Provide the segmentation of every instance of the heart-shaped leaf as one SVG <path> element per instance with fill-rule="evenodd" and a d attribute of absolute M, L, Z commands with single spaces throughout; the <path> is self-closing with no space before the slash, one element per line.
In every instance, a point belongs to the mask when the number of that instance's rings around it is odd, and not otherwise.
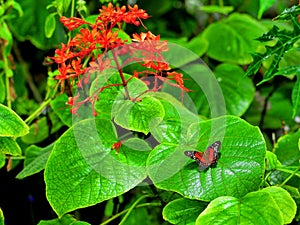
<path fill-rule="evenodd" d="M 243 78 L 244 72 L 239 66 L 225 63 L 216 67 L 214 73 L 216 80 L 216 85 L 218 85 L 221 90 L 219 94 L 224 98 L 226 106 L 226 113 L 231 115 L 242 116 L 253 101 L 255 89 L 251 80 Z M 197 106 L 199 114 L 207 116 L 211 113 L 211 104 L 208 103 L 207 95 L 204 93 L 212 93 L 216 94 L 217 90 L 214 86 L 209 91 L 203 92 L 202 88 L 196 88 L 196 83 L 191 80 L 187 80 L 186 83 L 187 87 L 194 91 L 189 93 L 189 95 L 193 100 L 194 104 Z M 191 67 L 189 69 L 194 71 L 194 73 L 199 73 L 199 69 Z M 221 100 L 221 97 L 218 98 Z"/>
<path fill-rule="evenodd" d="M 258 189 L 264 172 L 264 159 L 266 152 L 266 148 L 264 139 L 258 127 L 254 127 L 238 117 L 230 116 L 226 116 L 206 121 L 191 125 L 189 135 L 186 139 L 187 143 L 162 143 L 156 147 L 151 152 L 147 161 L 148 175 L 156 186 L 163 189 L 177 192 L 188 198 L 203 200 L 209 201 L 217 197 L 226 195 L 240 197 L 250 192 Z M 205 171 L 199 172 L 198 167 L 195 161 L 185 156 L 184 151 L 188 150 L 203 151 L 215 141 L 221 141 L 220 155 L 215 168 L 209 168 Z"/>
<path fill-rule="evenodd" d="M 114 143 L 118 142 L 115 129 L 111 121 L 103 119 L 88 119 L 79 122 L 65 132 L 57 141 L 51 153 L 45 169 L 46 195 L 55 212 L 60 216 L 66 213 L 76 209 L 89 206 L 125 193 L 146 178 L 146 173 L 145 162 L 151 149 L 145 141 L 134 138 L 122 143 L 118 154 L 110 150 Z"/>
<path fill-rule="evenodd" d="M 121 78 L 119 73 L 115 73 L 109 74 L 110 71 L 106 71 L 107 75 L 98 76 L 92 84 L 90 90 L 91 95 L 96 91 L 104 87 L 108 87 L 103 89 L 99 95 L 99 100 L 95 103 L 95 108 L 98 114 L 101 118 L 105 118 L 109 119 L 115 116 L 115 114 L 124 103 L 125 102 L 124 97 L 125 93 L 124 92 L 124 86 L 115 86 L 115 84 L 121 84 L 122 82 Z M 131 98 L 136 98 L 148 89 L 146 84 L 140 80 L 136 78 L 132 78 L 132 75 L 126 74 L 124 72 L 124 78 L 127 79 L 131 78 L 127 85 L 128 92 Z"/>
<path fill-rule="evenodd" d="M 216 23 L 211 24 L 203 33 L 205 39 L 209 40 L 209 47 L 207 52 L 208 56 L 219 61 L 224 62 L 235 63 L 243 65 L 251 62 L 252 60 L 250 53 L 258 50 L 259 42 L 254 39 L 260 36 L 265 32 L 265 27 L 257 21 L 249 16 L 236 13 L 233 13 L 227 18 Z"/>
<path fill-rule="evenodd" d="M 186 137 L 187 130 L 190 124 L 198 122 L 202 120 L 197 116 L 199 115 L 194 114 L 186 108 L 177 100 L 172 96 L 166 93 L 162 92 L 157 92 L 152 95 L 161 102 L 164 108 L 165 113 L 163 119 L 159 125 L 151 127 L 151 133 L 158 142 L 180 143 L 179 142 Z"/>
<path fill-rule="evenodd" d="M 203 224 L 210 225 L 220 224 L 233 225 L 247 224 L 264 225 L 281 225 L 290 223 L 296 214 L 296 204 L 288 192 L 281 188 L 277 187 L 270 187 L 265 189 L 247 194 L 246 196 L 240 199 L 234 197 L 224 196 L 218 198 L 212 201 L 205 210 L 201 213 L 196 222 L 197 225 Z"/>
<path fill-rule="evenodd" d="M 197 218 L 200 213 L 206 208 L 207 204 L 207 203 L 199 201 L 180 198 L 182 199 L 177 199 L 168 203 L 164 208 L 163 211 L 163 218 L 167 221 L 173 224 L 180 225 L 194 225 Z"/>
<path fill-rule="evenodd" d="M 150 131 L 150 127 L 154 127 L 158 125 L 162 120 L 165 112 L 163 107 L 159 100 L 152 97 L 145 97 L 139 101 L 132 102 L 131 100 L 126 100 L 118 111 L 115 117 L 115 122 L 122 127 L 131 130 L 139 132 L 142 132 L 147 135 Z"/>

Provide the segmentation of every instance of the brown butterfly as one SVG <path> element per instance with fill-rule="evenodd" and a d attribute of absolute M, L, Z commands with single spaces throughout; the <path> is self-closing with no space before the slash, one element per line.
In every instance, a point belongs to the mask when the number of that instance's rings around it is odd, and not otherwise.
<path fill-rule="evenodd" d="M 191 151 L 185 151 L 184 154 L 189 157 L 195 160 L 196 162 L 199 166 L 199 170 L 202 171 L 206 170 L 208 167 L 216 165 L 217 162 L 219 158 L 219 151 L 221 146 L 221 142 L 220 141 L 216 141 L 205 150 L 205 152 Z"/>

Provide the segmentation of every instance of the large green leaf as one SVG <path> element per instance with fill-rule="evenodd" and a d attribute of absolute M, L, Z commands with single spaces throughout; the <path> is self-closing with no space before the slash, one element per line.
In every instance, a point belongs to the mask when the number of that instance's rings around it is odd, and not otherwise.
<path fill-rule="evenodd" d="M 37 1 L 33 0 L 18 0 L 18 1 L 22 8 L 24 13 L 21 17 L 15 12 L 15 18 L 9 20 L 9 24 L 11 29 L 16 37 L 21 41 L 30 40 L 37 48 L 44 49 L 48 49 L 53 47 L 57 45 L 58 43 L 65 42 L 66 39 L 62 24 L 58 22 L 58 17 L 56 18 L 57 24 L 56 29 L 51 39 L 46 38 L 45 33 L 45 23 L 47 16 L 51 13 L 47 10 L 47 6 L 51 4 L 52 0 L 41 0 Z"/>
<path fill-rule="evenodd" d="M 0 136 L 15 137 L 17 137 L 25 135 L 29 132 L 29 129 L 25 122 L 12 110 L 9 108 L 1 104 L 0 105 Z"/>
<path fill-rule="evenodd" d="M 243 115 L 247 109 L 250 105 L 254 97 L 255 88 L 252 83 L 251 79 L 246 79 L 242 77 L 244 73 L 242 69 L 236 65 L 228 64 L 221 64 L 215 68 L 214 75 L 211 72 L 211 76 L 215 79 L 215 83 L 204 89 L 197 87 L 197 83 L 192 80 L 186 80 L 185 83 L 188 88 L 192 90 L 190 93 L 188 93 L 197 108 L 200 115 L 208 116 L 214 108 L 221 107 L 220 102 L 225 101 L 226 109 L 226 113 L 229 114 L 239 116 Z M 192 65 L 189 70 L 201 77 L 201 73 L 207 71 L 205 68 L 201 71 L 199 66 Z M 216 97 L 212 100 L 207 98 L 212 94 Z"/>
<path fill-rule="evenodd" d="M 186 137 L 186 133 L 188 128 L 190 124 L 198 122 L 201 120 L 197 115 L 193 113 L 183 106 L 183 104 L 178 101 L 172 96 L 166 93 L 162 92 L 158 92 L 153 94 L 160 102 L 163 105 L 165 114 L 160 124 L 156 126 L 151 126 L 151 133 L 158 142 L 162 142 L 179 143 L 182 139 Z"/>
<path fill-rule="evenodd" d="M 231 116 L 226 116 L 202 122 L 198 124 L 192 124 L 186 141 L 178 144 L 172 143 L 162 143 L 152 150 L 147 161 L 148 174 L 155 185 L 159 188 L 177 192 L 189 198 L 209 201 L 217 197 L 225 195 L 240 197 L 251 191 L 258 189 L 264 172 L 264 160 L 266 149 L 265 143 L 262 135 L 257 127 L 254 127 L 237 117 Z M 184 155 L 184 151 L 191 150 L 204 151 L 208 145 L 212 144 L 215 141 L 221 141 L 220 157 L 215 168 L 209 168 L 208 170 L 199 172 L 196 162 Z"/>
<path fill-rule="evenodd" d="M 45 168 L 46 164 L 53 147 L 53 144 L 50 145 L 44 148 L 41 148 L 33 145 L 27 148 L 25 152 L 24 168 L 23 169 L 16 177 L 16 178 L 21 179 L 26 178 L 24 177 L 30 176 L 39 172 Z"/>
<path fill-rule="evenodd" d="M 288 192 L 281 188 L 277 187 L 270 187 L 265 189 L 247 194 L 246 196 L 240 199 L 234 197 L 224 196 L 218 198 L 212 201 L 205 210 L 201 213 L 196 222 L 197 225 L 203 224 L 210 225 L 220 224 L 233 225 L 247 224 L 256 225 L 281 225 L 290 223 L 296 214 L 296 204 Z"/>
<path fill-rule="evenodd" d="M 251 79 L 242 78 L 244 73 L 242 69 L 236 65 L 228 64 L 221 64 L 215 68 L 215 75 L 219 83 L 221 88 L 224 95 L 227 111 L 228 114 L 239 116 L 243 115 L 247 109 L 250 105 L 254 97 L 255 89 Z"/>
<path fill-rule="evenodd" d="M 212 118 L 224 115 L 226 114 L 226 110 L 225 97 L 223 93 L 219 82 L 210 69 L 204 64 L 198 62 L 194 64 L 189 64 L 181 68 L 183 71 L 186 78 L 184 81 L 185 87 L 192 90 L 185 95 L 183 100 L 184 104 L 190 111 L 194 112 L 198 110 L 198 114 L 205 117 L 210 117 Z M 169 90 L 165 90 L 173 95 L 176 93 L 174 89 Z"/>
<path fill-rule="evenodd" d="M 119 195 L 125 193 L 146 178 L 146 173 L 145 162 L 151 149 L 143 140 L 137 139 L 130 139 L 122 143 L 118 154 L 111 150 L 113 144 L 117 142 L 116 132 L 111 121 L 103 119 L 88 119 L 77 123 L 63 134 L 56 142 L 48 160 L 45 171 L 46 194 L 49 201 L 56 213 L 60 216 L 75 209 L 90 206 Z"/>
<path fill-rule="evenodd" d="M 219 61 L 224 62 L 236 63 L 241 65 L 248 64 L 252 61 L 250 53 L 256 51 L 259 46 L 259 42 L 255 41 L 254 39 L 260 36 L 265 32 L 265 28 L 257 21 L 250 16 L 234 13 L 227 18 L 221 21 L 212 24 L 205 30 L 203 34 L 205 39 L 209 40 L 209 47 L 207 53 L 208 56 Z"/>
<path fill-rule="evenodd" d="M 102 74 L 102 76 L 98 76 L 92 84 L 90 91 L 91 95 L 96 91 L 104 87 L 108 87 L 103 89 L 99 95 L 99 100 L 96 102 L 95 107 L 99 117 L 108 119 L 113 118 L 115 114 L 124 103 L 125 102 L 124 97 L 124 86 L 115 86 L 113 85 L 122 83 L 120 75 L 113 70 L 112 73 L 105 72 L 109 74 Z M 128 74 L 123 74 L 126 79 L 133 78 L 127 83 L 127 88 L 131 98 L 137 97 L 148 89 L 146 84 L 140 80 L 135 78 Z"/>
<path fill-rule="evenodd" d="M 138 101 L 133 102 L 127 99 L 117 112 L 114 120 L 117 124 L 126 129 L 144 133 L 145 134 L 149 134 L 151 126 L 155 127 L 161 122 L 165 114 L 164 109 L 160 101 L 152 97 L 145 97 Z"/>
<path fill-rule="evenodd" d="M 206 208 L 207 205 L 208 204 L 200 201 L 192 200 L 181 198 L 182 199 L 177 199 L 169 203 L 164 207 L 163 212 L 163 218 L 169 222 L 173 224 L 180 225 L 194 225 L 197 218 L 200 213 Z"/>
<path fill-rule="evenodd" d="M 176 44 L 177 44 L 190 50 L 200 57 L 207 51 L 208 47 L 208 41 L 205 39 L 204 39 L 202 35 L 198 35 L 189 41 L 188 40 L 186 37 L 178 39 L 178 38 L 174 39 L 170 38 L 166 39 L 168 40 L 168 44 L 172 46 L 171 49 L 171 50 L 175 57 L 181 58 L 182 64 L 189 63 L 190 61 L 186 59 L 189 59 L 189 57 L 182 57 L 182 54 L 176 54 L 176 52 L 173 52 L 174 48 L 173 43 Z M 194 58 L 190 58 L 191 61 Z"/>
<path fill-rule="evenodd" d="M 1 153 L 8 154 L 14 156 L 18 156 L 22 155 L 22 151 L 21 149 L 15 140 L 11 137 L 0 137 L 0 145 Z"/>

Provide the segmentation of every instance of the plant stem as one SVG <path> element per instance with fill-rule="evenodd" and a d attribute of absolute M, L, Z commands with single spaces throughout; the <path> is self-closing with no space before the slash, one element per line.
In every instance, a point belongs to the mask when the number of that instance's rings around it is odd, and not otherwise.
<path fill-rule="evenodd" d="M 99 225 L 105 225 L 111 222 L 120 216 L 121 216 L 129 211 L 131 209 L 126 209 L 122 211 L 108 219 L 104 222 Z M 157 203 L 143 203 L 135 206 L 135 208 L 139 208 L 153 206 L 157 206 L 155 207 L 161 206 L 161 204 L 156 202 Z"/>
<path fill-rule="evenodd" d="M 75 1 L 76 0 L 72 0 L 71 11 L 71 17 L 74 17 Z"/>
<path fill-rule="evenodd" d="M 127 81 L 126 81 L 121 67 L 119 63 L 116 55 L 114 49 L 111 50 L 115 63 L 116 61 L 117 68 L 119 72 L 122 82 L 123 85 L 125 90 L 125 96 L 126 98 L 130 99 L 130 97 L 127 85 Z"/>
<path fill-rule="evenodd" d="M 281 187 L 287 183 L 292 177 L 296 175 L 296 174 L 300 169 L 300 165 L 296 170 L 291 173 L 290 176 L 285 179 L 279 186 Z"/>
<path fill-rule="evenodd" d="M 32 113 L 25 121 L 25 123 L 30 124 L 32 120 L 36 118 L 42 111 L 51 101 L 50 97 L 49 99 L 48 99 L 41 103 L 41 106 L 40 104 L 39 108 L 36 109 L 35 112 Z"/>
<path fill-rule="evenodd" d="M 126 221 L 130 214 L 139 202 L 144 199 L 148 197 L 150 197 L 150 195 L 145 195 L 143 196 L 142 196 L 135 201 L 128 210 L 127 212 L 119 224 L 120 225 L 121 225 Z"/>
<path fill-rule="evenodd" d="M 7 107 L 11 108 L 11 98 L 10 94 L 11 96 L 10 89 L 10 79 L 9 79 L 10 77 L 6 74 L 5 80 L 6 86 L 6 93 L 7 97 L 6 95 L 7 103 Z"/>

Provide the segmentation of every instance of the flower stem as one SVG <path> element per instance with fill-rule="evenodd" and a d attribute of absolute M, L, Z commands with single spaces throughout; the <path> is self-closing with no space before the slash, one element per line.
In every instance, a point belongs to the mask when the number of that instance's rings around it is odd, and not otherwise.
<path fill-rule="evenodd" d="M 108 219 L 99 225 L 104 225 L 108 224 L 117 218 L 128 212 L 130 209 L 131 208 L 127 209 L 126 209 L 120 212 Z M 135 208 L 139 208 L 153 206 L 157 206 L 155 207 L 161 206 L 161 203 L 156 202 L 154 203 L 143 203 L 135 206 Z"/>
<path fill-rule="evenodd" d="M 36 109 L 35 112 L 32 113 L 25 121 L 25 123 L 30 124 L 32 120 L 36 118 L 43 110 L 51 101 L 50 97 L 49 99 L 48 99 L 44 101 L 43 101 L 39 107 L 39 108 Z"/>
<path fill-rule="evenodd" d="M 119 63 L 116 55 L 114 49 L 111 50 L 115 63 L 116 61 L 117 68 L 119 72 L 122 82 L 123 85 L 125 90 L 125 97 L 129 99 L 130 99 L 129 90 L 128 92 L 127 82 L 125 78 L 121 67 Z"/>
<path fill-rule="evenodd" d="M 285 179 L 279 186 L 281 187 L 287 183 L 292 177 L 296 175 L 296 173 L 300 170 L 300 166 L 298 167 L 297 168 L 297 169 L 290 174 L 290 176 Z"/>

